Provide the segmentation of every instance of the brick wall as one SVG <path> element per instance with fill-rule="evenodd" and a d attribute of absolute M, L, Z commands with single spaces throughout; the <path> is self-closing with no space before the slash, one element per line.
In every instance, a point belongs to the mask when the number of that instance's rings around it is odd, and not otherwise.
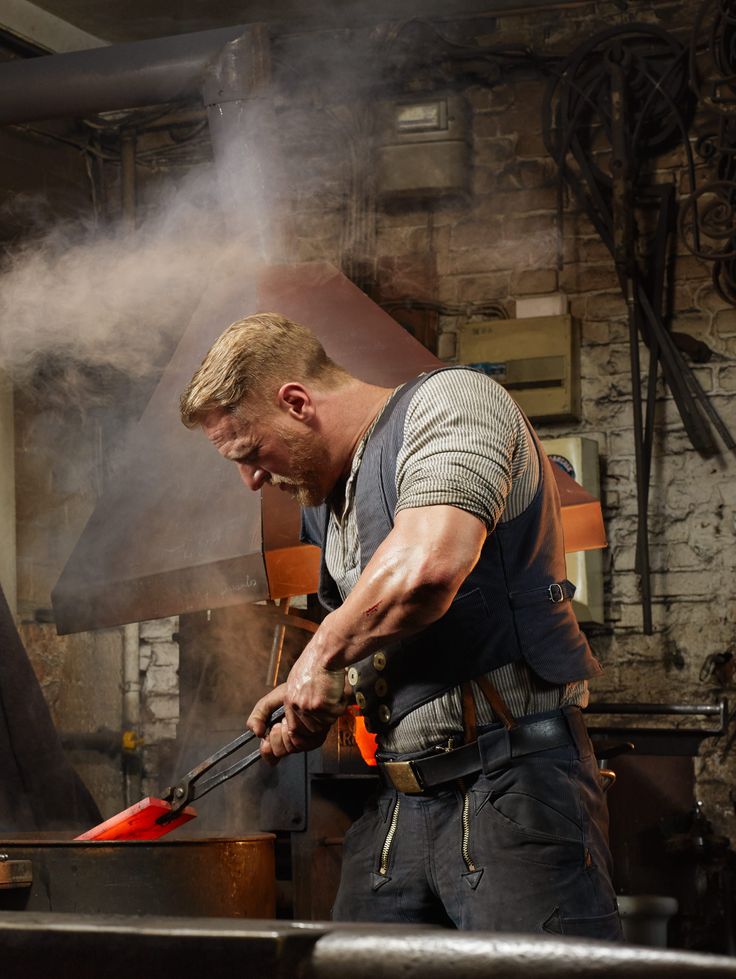
<path fill-rule="evenodd" d="M 175 637 L 178 627 L 178 617 L 142 622 L 140 628 L 141 720 L 143 779 L 143 795 L 158 795 L 163 789 L 167 780 L 172 778 L 169 762 L 169 751 L 176 737 L 180 711 L 179 684 L 179 647 Z"/>
<path fill-rule="evenodd" d="M 654 634 L 644 636 L 634 558 L 636 527 L 636 489 L 627 316 L 610 255 L 586 217 L 567 201 L 561 244 L 564 265 L 559 269 L 556 170 L 542 139 L 542 105 L 545 83 L 521 72 L 495 85 L 471 84 L 463 90 L 472 110 L 472 190 L 468 202 L 417 206 L 397 212 L 378 211 L 375 251 L 384 268 L 418 268 L 431 255 L 436 276 L 436 300 L 459 305 L 499 299 L 513 317 L 516 298 L 564 290 L 582 329 L 582 422 L 538 426 L 543 437 L 576 434 L 595 439 L 600 448 L 603 504 L 610 543 L 605 559 L 605 626 L 589 631 L 591 643 L 607 670 L 593 688 L 594 698 L 669 703 L 715 703 L 721 694 L 734 694 L 711 678 L 699 679 L 707 655 L 734 649 L 736 496 L 733 458 L 726 453 L 713 459 L 701 459 L 686 437 L 671 395 L 659 387 L 650 501 Z M 476 42 L 506 46 L 520 42 L 543 54 L 567 54 L 597 31 L 632 20 L 658 24 L 687 43 L 698 3 L 634 3 L 627 13 L 616 13 L 612 4 L 590 4 L 531 14 L 489 18 L 477 26 Z M 678 240 L 673 287 L 676 314 L 671 327 L 706 341 L 715 354 L 711 362 L 695 369 L 701 384 L 730 429 L 736 432 L 736 409 L 732 395 L 736 385 L 736 311 L 720 299 L 710 283 L 711 267 L 695 259 Z M 729 793 L 736 774 L 736 750 L 723 756 L 723 742 L 707 739 L 696 764 L 697 791 L 717 829 L 735 839 L 736 819 Z M 295 257 L 341 260 L 333 206 L 317 211 L 313 206 L 293 214 Z M 683 185 L 683 154 L 671 152 L 657 164 L 657 180 Z M 457 331 L 459 317 L 440 317 L 440 334 Z"/>

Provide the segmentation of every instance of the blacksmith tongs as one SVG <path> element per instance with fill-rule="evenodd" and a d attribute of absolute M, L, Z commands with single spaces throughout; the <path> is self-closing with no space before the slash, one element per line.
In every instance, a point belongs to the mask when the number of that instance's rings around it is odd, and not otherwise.
<path fill-rule="evenodd" d="M 162 798 L 171 805 L 171 809 L 159 817 L 156 822 L 162 825 L 171 821 L 190 803 L 201 798 L 217 786 L 243 771 L 255 763 L 260 758 L 260 747 L 222 771 L 210 775 L 201 782 L 198 781 L 221 761 L 230 756 L 254 739 L 256 735 L 251 731 L 247 731 L 222 747 L 191 770 L 176 784 L 168 787 Z M 272 713 L 268 723 L 269 728 L 284 717 L 284 709 L 282 705 Z"/>

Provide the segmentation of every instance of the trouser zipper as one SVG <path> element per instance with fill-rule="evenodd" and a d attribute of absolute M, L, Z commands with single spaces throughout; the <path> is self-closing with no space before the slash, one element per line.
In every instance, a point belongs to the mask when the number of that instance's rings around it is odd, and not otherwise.
<path fill-rule="evenodd" d="M 469 849 L 470 837 L 470 793 L 465 790 L 464 784 L 460 782 L 460 787 L 463 794 L 462 817 L 462 841 L 461 845 L 463 858 L 468 872 L 472 872 L 476 871 L 476 867 L 470 855 Z"/>
<path fill-rule="evenodd" d="M 391 818 L 390 825 L 381 850 L 380 861 L 378 873 L 382 876 L 387 876 L 388 863 L 392 844 L 396 833 L 400 809 L 400 796 L 397 795 Z"/>

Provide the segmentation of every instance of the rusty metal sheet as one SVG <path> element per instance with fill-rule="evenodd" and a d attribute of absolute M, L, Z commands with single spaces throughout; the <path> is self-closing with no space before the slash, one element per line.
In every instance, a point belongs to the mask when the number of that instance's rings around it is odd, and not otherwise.
<path fill-rule="evenodd" d="M 600 502 L 591 494 L 571 477 L 559 465 L 551 464 L 560 497 L 565 549 L 566 553 L 605 548 L 607 541 Z"/>

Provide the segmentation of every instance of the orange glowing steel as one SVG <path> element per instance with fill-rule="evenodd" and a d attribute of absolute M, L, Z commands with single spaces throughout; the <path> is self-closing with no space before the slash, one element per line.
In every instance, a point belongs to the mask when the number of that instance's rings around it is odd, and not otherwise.
<path fill-rule="evenodd" d="M 162 824 L 156 822 L 158 818 L 171 811 L 171 805 L 166 801 L 152 797 L 147 797 L 75 838 L 81 841 L 98 841 L 149 840 L 156 839 L 170 832 L 177 827 L 196 817 L 197 813 L 192 807 L 186 807 L 169 822 Z"/>

